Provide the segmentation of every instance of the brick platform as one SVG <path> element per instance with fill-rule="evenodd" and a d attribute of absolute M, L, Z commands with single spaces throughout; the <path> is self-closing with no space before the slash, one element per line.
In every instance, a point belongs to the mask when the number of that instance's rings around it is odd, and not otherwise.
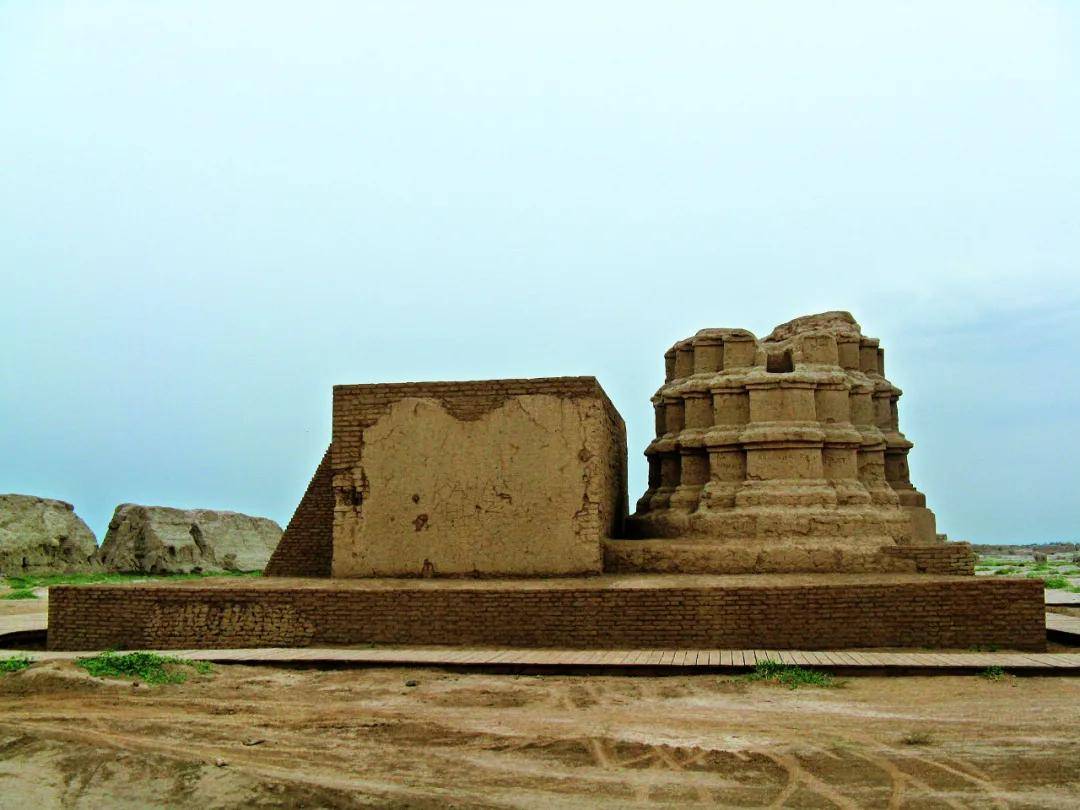
<path fill-rule="evenodd" d="M 131 585 L 54 586 L 49 593 L 49 649 L 294 647 L 361 644 L 432 644 L 603 649 L 634 648 L 735 648 L 824 649 L 889 647 L 955 649 L 979 645 L 1033 651 L 1046 649 L 1042 583 L 1033 579 L 921 575 L 824 575 L 753 576 L 611 576 L 538 580 L 360 580 L 282 579 L 193 581 Z"/>

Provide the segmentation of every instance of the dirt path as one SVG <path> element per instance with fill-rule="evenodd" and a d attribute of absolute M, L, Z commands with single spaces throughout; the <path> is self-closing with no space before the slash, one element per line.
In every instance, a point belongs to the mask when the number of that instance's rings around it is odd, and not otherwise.
<path fill-rule="evenodd" d="M 752 807 L 1076 807 L 1080 801 L 1080 679 L 1035 677 L 992 682 L 976 677 L 856 678 L 840 689 L 787 689 L 714 676 L 630 677 L 598 676 L 523 676 L 394 669 L 324 671 L 220 666 L 214 676 L 182 685 L 150 688 L 97 682 L 67 664 L 54 663 L 0 678 L 0 807 L 253 807 L 464 806 L 587 807 L 652 803 L 674 807 L 695 804 Z"/>

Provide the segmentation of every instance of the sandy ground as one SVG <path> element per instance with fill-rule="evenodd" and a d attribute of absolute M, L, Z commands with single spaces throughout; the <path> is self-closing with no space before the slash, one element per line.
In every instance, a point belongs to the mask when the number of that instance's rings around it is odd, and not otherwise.
<path fill-rule="evenodd" d="M 768 807 L 1080 807 L 1080 678 L 1035 676 L 992 681 L 973 676 L 851 677 L 842 688 L 792 690 L 735 677 L 711 675 L 636 676 L 499 674 L 399 668 L 331 670 L 218 666 L 213 675 L 180 685 L 148 687 L 95 679 L 68 663 L 51 663 L 0 677 L 0 808 L 99 808 L 364 807 L 582 807 L 642 805 Z M 45 600 L 0 601 L 0 613 L 19 614 L 43 611 Z"/>
<path fill-rule="evenodd" d="M 995 682 L 976 677 L 856 677 L 840 689 L 788 688 L 713 675 L 655 677 L 462 673 L 422 669 L 355 669 L 328 671 L 219 665 L 214 674 L 179 685 L 149 687 L 95 680 L 67 663 L 49 663 L 0 677 L 0 807 L 141 808 L 444 806 L 596 807 L 641 804 L 758 807 L 1080 807 L 1080 678 L 1022 677 Z"/>

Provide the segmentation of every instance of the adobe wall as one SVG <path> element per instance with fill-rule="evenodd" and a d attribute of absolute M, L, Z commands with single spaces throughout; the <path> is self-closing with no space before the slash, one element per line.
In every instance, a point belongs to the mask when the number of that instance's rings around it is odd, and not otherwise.
<path fill-rule="evenodd" d="M 333 577 L 408 576 L 534 576 L 601 573 L 601 540 L 619 534 L 626 509 L 625 427 L 594 377 L 335 386 L 331 456 L 333 500 Z"/>
<path fill-rule="evenodd" d="M 1033 579 L 917 576 L 853 577 L 843 582 L 827 575 L 797 578 L 782 575 L 763 582 L 761 577 L 640 577 L 577 579 L 546 587 L 535 581 L 497 582 L 409 580 L 379 585 L 359 580 L 287 580 L 210 584 L 100 586 L 54 586 L 50 592 L 48 645 L 53 650 L 124 648 L 164 649 L 357 644 L 419 644 L 586 648 L 831 649 L 883 647 L 965 649 L 978 644 L 1037 651 L 1046 649 L 1042 583 Z"/>

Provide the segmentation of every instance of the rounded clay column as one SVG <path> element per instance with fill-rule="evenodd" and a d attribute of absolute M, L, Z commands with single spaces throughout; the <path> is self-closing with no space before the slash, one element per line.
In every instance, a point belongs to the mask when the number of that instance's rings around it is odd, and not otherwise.
<path fill-rule="evenodd" d="M 686 339 L 676 344 L 675 375 L 675 380 L 682 380 L 691 376 L 694 372 L 694 360 L 693 339 Z"/>
<path fill-rule="evenodd" d="M 836 492 L 824 479 L 822 453 L 824 434 L 817 422 L 815 400 L 815 383 L 792 374 L 777 374 L 775 380 L 761 374 L 745 384 L 750 394 L 750 422 L 743 434 L 743 444 L 747 452 L 747 481 L 736 497 L 736 506 L 836 506 Z"/>
<path fill-rule="evenodd" d="M 685 390 L 683 397 L 683 428 L 677 439 L 680 456 L 680 484 L 670 498 L 669 508 L 690 512 L 698 508 L 702 489 L 709 477 L 708 453 L 702 440 L 706 430 L 712 426 L 713 415 L 711 397 L 708 390 L 697 391 Z"/>
<path fill-rule="evenodd" d="M 709 479 L 702 490 L 699 508 L 708 510 L 731 509 L 735 503 L 735 494 L 746 479 L 746 454 L 741 442 L 741 434 L 749 420 L 749 394 L 741 384 L 735 382 L 726 385 L 712 386 L 711 391 L 713 427 L 702 437 L 709 456 Z"/>
<path fill-rule="evenodd" d="M 823 476 L 836 491 L 838 505 L 862 505 L 870 502 L 869 494 L 858 478 L 858 452 L 861 442 L 861 436 L 851 423 L 851 411 L 849 393 L 849 385 L 844 377 L 838 375 L 834 381 L 819 383 L 815 391 L 815 402 L 818 420 L 825 435 L 822 450 Z"/>
<path fill-rule="evenodd" d="M 664 353 L 665 367 L 665 384 L 674 382 L 676 369 L 676 349 L 672 347 Z"/>
<path fill-rule="evenodd" d="M 842 335 L 837 337 L 838 357 L 839 365 L 846 371 L 860 371 L 860 347 L 861 339 L 856 335 Z"/>
<path fill-rule="evenodd" d="M 886 506 L 897 506 L 899 502 L 895 493 L 886 480 L 884 454 L 886 445 L 884 437 L 877 423 L 873 399 L 874 387 L 873 383 L 856 382 L 851 386 L 850 399 L 853 425 L 860 434 L 860 445 L 858 453 L 859 479 L 870 495 L 871 501 L 875 504 Z"/>
<path fill-rule="evenodd" d="M 710 334 L 706 331 L 695 336 L 693 340 L 694 364 L 694 376 L 715 375 L 723 369 L 724 355 L 723 349 L 724 343 L 722 337 Z"/>
<path fill-rule="evenodd" d="M 660 458 L 660 484 L 649 504 L 649 511 L 656 511 L 669 508 L 672 495 L 680 483 L 681 475 L 681 465 L 678 441 L 678 437 L 682 430 L 684 422 L 684 405 L 681 397 L 664 394 L 662 401 L 665 417 L 665 435 L 652 444 L 653 452 Z"/>

